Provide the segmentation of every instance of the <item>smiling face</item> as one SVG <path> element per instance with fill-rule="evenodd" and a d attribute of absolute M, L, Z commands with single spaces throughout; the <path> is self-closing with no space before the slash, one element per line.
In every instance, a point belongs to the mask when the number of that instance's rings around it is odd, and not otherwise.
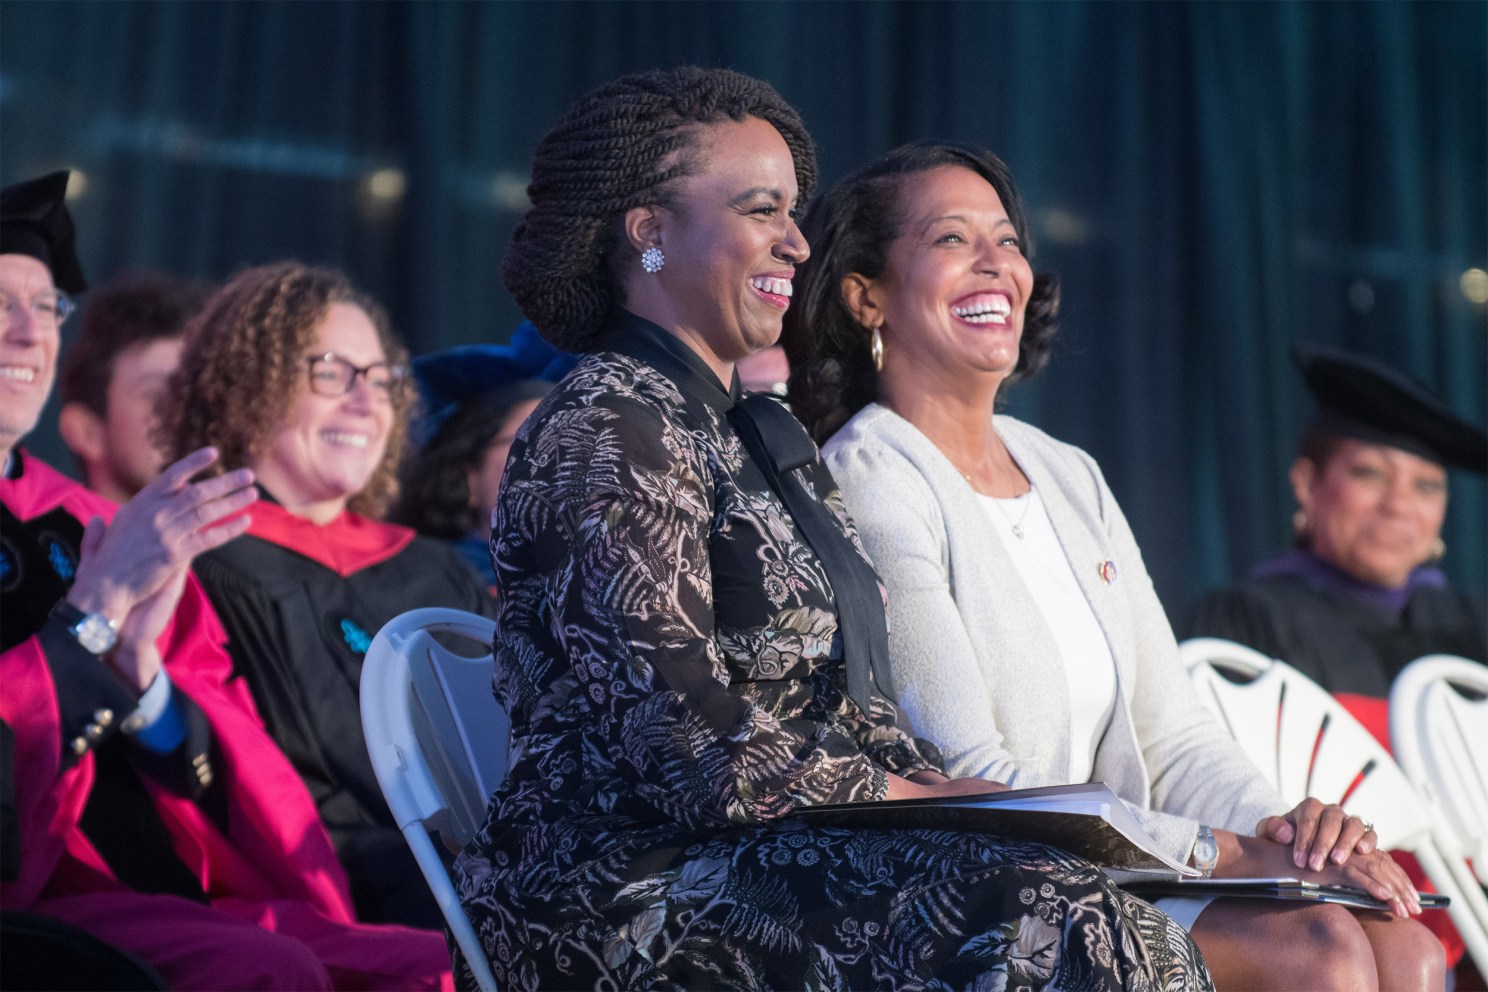
<path fill-rule="evenodd" d="M 0 312 L 0 412 L 0 453 L 7 453 L 35 427 L 54 382 L 60 334 L 56 321 L 38 320 L 29 303 L 39 294 L 52 292 L 54 288 L 50 269 L 35 257 L 15 253 L 0 254 L 0 292 L 14 303 Z"/>
<path fill-rule="evenodd" d="M 1427 560 L 1441 531 L 1447 500 L 1446 474 L 1443 466 L 1397 448 L 1344 438 L 1320 470 L 1309 458 L 1299 458 L 1292 468 L 1293 492 L 1311 524 L 1310 551 L 1355 578 L 1390 588 L 1403 588 L 1412 570 Z"/>
<path fill-rule="evenodd" d="M 793 158 L 783 138 L 767 121 L 751 118 L 703 127 L 698 138 L 700 162 L 697 172 L 681 181 L 670 207 L 647 208 L 655 219 L 631 237 L 641 248 L 653 243 L 664 251 L 666 262 L 659 274 L 637 273 L 629 281 L 627 298 L 637 312 L 683 338 L 723 377 L 733 363 L 776 342 L 791 298 L 794 269 L 810 252 L 794 218 L 799 192 Z"/>
<path fill-rule="evenodd" d="M 318 395 L 309 388 L 309 358 L 330 352 L 359 368 L 387 361 L 377 330 L 364 311 L 351 303 L 332 303 L 316 332 L 315 346 L 305 356 L 303 379 L 282 423 L 248 461 L 262 486 L 291 512 L 323 524 L 344 510 L 347 501 L 365 487 L 384 456 L 395 415 L 387 395 L 369 384 L 367 375 L 358 376 L 347 394 L 334 397 Z"/>
<path fill-rule="evenodd" d="M 956 389 L 969 375 L 986 374 L 1003 380 L 1017 365 L 1025 311 L 1033 282 L 1032 270 L 1021 249 L 1018 234 L 995 188 L 985 179 L 968 169 L 948 165 L 904 178 L 898 197 L 898 235 L 889 247 L 885 268 L 880 277 L 849 276 L 844 288 L 851 309 L 865 327 L 880 327 L 886 354 L 883 375 L 913 378 L 920 389 Z"/>

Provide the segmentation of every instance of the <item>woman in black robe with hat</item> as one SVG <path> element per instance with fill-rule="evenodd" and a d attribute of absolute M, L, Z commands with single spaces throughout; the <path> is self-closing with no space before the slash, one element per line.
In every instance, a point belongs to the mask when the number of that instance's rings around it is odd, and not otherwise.
<path fill-rule="evenodd" d="M 1488 662 L 1488 600 L 1452 589 L 1437 564 L 1446 551 L 1440 533 L 1448 501 L 1447 466 L 1483 474 L 1488 467 L 1488 434 L 1458 417 L 1422 384 L 1371 358 L 1318 347 L 1298 347 L 1295 356 L 1319 408 L 1303 434 L 1289 477 L 1299 506 L 1293 518 L 1295 548 L 1255 565 L 1249 577 L 1202 600 L 1180 628 L 1180 637 L 1214 636 L 1238 642 L 1294 666 L 1333 694 L 1386 748 L 1390 748 L 1388 698 L 1393 678 L 1414 659 L 1437 652 Z M 1449 969 L 1463 957 L 1463 944 L 1444 914 L 1428 914 L 1422 920 L 1443 941 Z M 1427 882 L 1413 858 L 1396 853 L 1414 884 Z"/>
<path fill-rule="evenodd" d="M 1287 662 L 1336 695 L 1388 746 L 1387 698 L 1393 679 L 1407 663 L 1426 654 L 1445 653 L 1488 662 L 1488 622 L 1483 595 L 1471 596 L 1450 588 L 1437 564 L 1445 551 L 1440 533 L 1447 505 L 1447 466 L 1483 473 L 1488 469 L 1488 434 L 1458 417 L 1423 386 L 1377 360 L 1330 349 L 1298 348 L 1297 360 L 1320 408 L 1302 437 L 1289 477 L 1299 506 L 1294 518 L 1295 548 L 1256 566 L 1246 580 L 1210 595 L 1189 616 L 1183 635 L 1225 637 Z"/>

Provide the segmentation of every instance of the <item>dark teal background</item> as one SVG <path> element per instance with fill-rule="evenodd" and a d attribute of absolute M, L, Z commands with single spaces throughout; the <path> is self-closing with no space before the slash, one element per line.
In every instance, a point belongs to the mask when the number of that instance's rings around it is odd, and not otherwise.
<path fill-rule="evenodd" d="M 1308 340 L 1372 352 L 1423 378 L 1472 421 L 1488 421 L 1488 317 L 1458 287 L 1464 269 L 1488 266 L 1488 6 L 1481 2 L 1339 3 L 444 3 L 6 2 L 0 5 L 0 174 L 6 184 L 62 165 L 82 169 L 89 183 L 74 205 L 86 269 L 96 283 L 126 267 L 163 267 L 220 279 L 243 265 L 289 256 L 341 266 L 386 303 L 416 352 L 464 341 L 505 340 L 520 316 L 498 282 L 498 258 L 518 213 L 533 146 L 573 97 L 618 73 L 685 62 L 729 66 L 766 78 L 800 109 L 817 139 L 827 181 L 903 140 L 940 135 L 987 145 L 1011 163 L 1036 221 L 1036 264 L 1064 277 L 1063 345 L 1045 376 L 1014 391 L 1012 410 L 1096 455 L 1131 520 L 1161 594 L 1172 611 L 1286 543 L 1292 503 L 1284 475 L 1310 404 L 1288 357 L 1293 341 Z M 1483 590 L 1488 556 L 1483 479 L 1453 475 L 1446 567 L 1456 583 Z M 382 167 L 402 170 L 406 193 L 389 204 L 367 196 L 364 178 Z M 32 444 L 65 466 L 49 427 Z"/>

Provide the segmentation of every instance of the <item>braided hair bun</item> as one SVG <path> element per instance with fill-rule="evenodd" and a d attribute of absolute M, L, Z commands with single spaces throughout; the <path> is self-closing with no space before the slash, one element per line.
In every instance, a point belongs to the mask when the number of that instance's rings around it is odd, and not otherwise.
<path fill-rule="evenodd" d="M 699 126 L 756 117 L 774 125 L 792 153 L 802 203 L 808 199 L 818 178 L 813 144 L 799 115 L 768 83 L 731 70 L 684 67 L 626 76 L 600 87 L 575 102 L 537 147 L 528 194 L 532 206 L 514 231 L 502 264 L 503 283 L 545 338 L 561 350 L 582 352 L 592 343 L 611 307 L 625 300 L 615 273 L 631 251 L 620 235 L 621 218 L 633 207 L 670 203 L 679 180 L 699 171 Z"/>

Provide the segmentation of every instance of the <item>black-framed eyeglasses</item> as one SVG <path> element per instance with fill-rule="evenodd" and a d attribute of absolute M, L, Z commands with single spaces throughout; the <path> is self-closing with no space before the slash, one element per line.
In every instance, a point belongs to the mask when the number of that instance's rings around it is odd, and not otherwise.
<path fill-rule="evenodd" d="M 358 377 L 364 377 L 375 396 L 381 399 L 390 399 L 394 392 L 407 376 L 406 366 L 377 362 L 364 367 L 359 367 L 334 353 L 329 352 L 322 355 L 311 356 L 306 359 L 309 369 L 309 382 L 312 391 L 319 395 L 335 398 L 350 393 Z"/>
<path fill-rule="evenodd" d="M 36 321 L 41 324 L 60 326 L 75 309 L 77 305 L 65 292 L 55 289 L 43 290 L 35 294 L 28 300 L 24 300 L 9 290 L 0 289 L 0 309 L 9 314 L 12 308 L 23 304 L 27 306 Z"/>

